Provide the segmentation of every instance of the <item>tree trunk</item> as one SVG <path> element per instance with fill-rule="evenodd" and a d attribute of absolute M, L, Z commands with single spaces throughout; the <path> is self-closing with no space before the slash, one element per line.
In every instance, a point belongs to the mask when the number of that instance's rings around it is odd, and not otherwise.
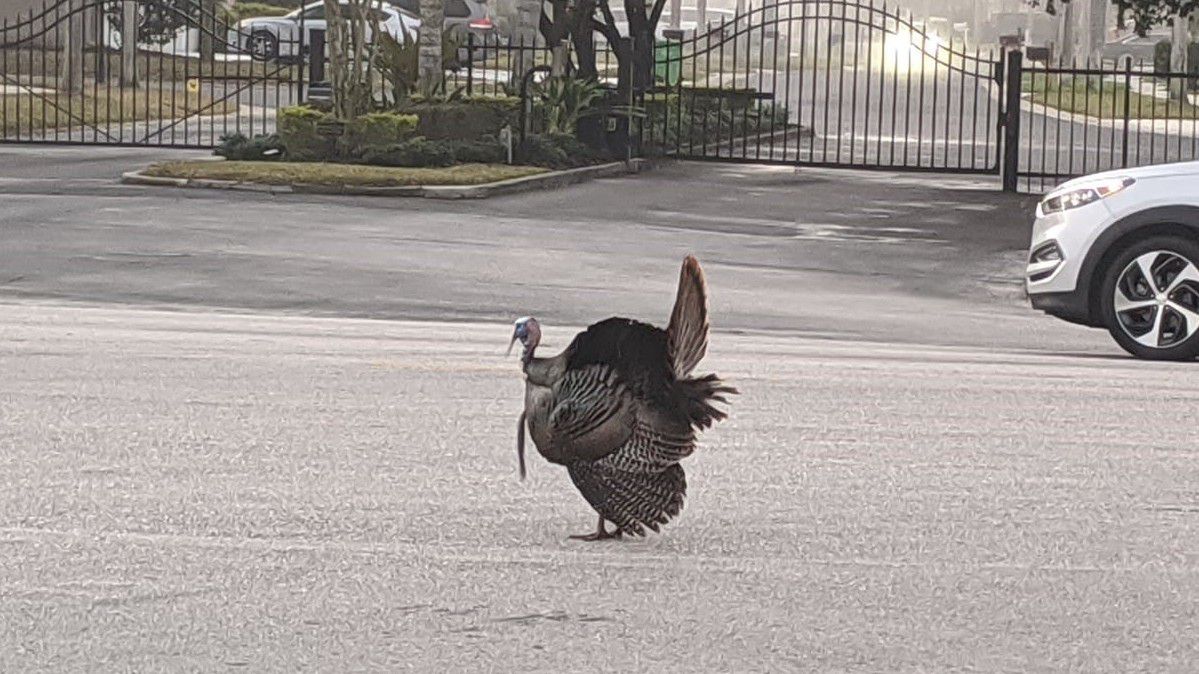
<path fill-rule="evenodd" d="M 137 64 L 136 53 L 138 28 L 137 23 L 137 6 L 135 0 L 125 0 L 122 4 L 122 27 L 121 38 L 122 42 L 121 73 L 121 87 L 135 87 L 137 83 Z"/>
<path fill-rule="evenodd" d="M 66 0 L 64 9 L 70 16 L 62 23 L 65 27 L 60 46 L 61 50 L 59 69 L 59 89 L 66 92 L 75 93 L 82 91 L 83 85 L 84 43 L 85 37 L 84 18 L 80 0 Z"/>
<path fill-rule="evenodd" d="M 1102 50 L 1107 38 L 1106 34 L 1109 0 L 1089 0 L 1086 30 L 1086 47 L 1085 56 L 1092 63 L 1098 65 L 1102 62 Z"/>
<path fill-rule="evenodd" d="M 1186 18 L 1181 16 L 1175 16 L 1172 27 L 1170 69 L 1171 73 L 1187 73 L 1188 48 L 1189 38 L 1188 22 Z M 1186 95 L 1187 77 L 1170 78 L 1170 97 L 1176 99 L 1184 99 Z"/>
<path fill-rule="evenodd" d="M 418 68 L 421 91 L 428 96 L 440 91 L 444 74 L 442 39 L 444 20 L 444 9 L 443 0 L 420 0 L 421 22 L 419 33 L 419 64 Z"/>
<path fill-rule="evenodd" d="M 348 100 L 347 63 L 347 52 L 349 48 L 345 18 L 341 14 L 340 3 L 336 0 L 324 0 L 326 19 L 326 41 L 328 46 L 329 64 L 328 74 L 334 115 L 344 119 L 352 106 Z"/>
<path fill-rule="evenodd" d="M 578 0 L 577 10 L 579 18 L 574 23 L 571 37 L 574 48 L 577 71 L 577 76 L 583 79 L 593 79 L 598 77 L 595 50 L 595 43 L 592 25 L 590 18 L 595 14 L 595 0 Z"/>
<path fill-rule="evenodd" d="M 199 41 L 198 50 L 201 63 L 212 63 L 214 59 L 215 47 L 214 34 L 216 30 L 215 14 L 217 9 L 216 0 L 199 0 Z"/>
<path fill-rule="evenodd" d="M 1059 5 L 1057 10 L 1059 14 L 1058 39 L 1060 59 L 1061 64 L 1069 66 L 1075 62 L 1078 56 L 1078 50 L 1077 35 L 1079 26 L 1078 21 L 1078 3 L 1070 2 L 1063 6 Z"/>
<path fill-rule="evenodd" d="M 536 42 L 541 3 L 537 0 L 516 0 L 516 24 L 510 39 L 511 44 L 519 48 L 514 55 L 511 65 L 512 72 L 509 82 L 520 82 L 524 75 L 533 65 L 533 60 L 529 55 Z"/>

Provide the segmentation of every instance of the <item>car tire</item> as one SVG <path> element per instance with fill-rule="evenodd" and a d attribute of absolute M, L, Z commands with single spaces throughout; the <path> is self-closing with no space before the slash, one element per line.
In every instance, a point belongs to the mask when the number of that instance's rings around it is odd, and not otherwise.
<path fill-rule="evenodd" d="M 279 42 L 277 37 L 269 31 L 263 30 L 258 30 L 251 33 L 249 40 L 248 50 L 251 54 L 253 58 L 269 61 L 278 57 L 279 49 Z"/>
<path fill-rule="evenodd" d="M 1103 321 L 1116 342 L 1129 353 L 1141 359 L 1171 361 L 1192 360 L 1199 355 L 1199 242 L 1185 237 L 1172 235 L 1156 235 L 1137 241 L 1123 248 L 1103 271 L 1100 300 Z"/>

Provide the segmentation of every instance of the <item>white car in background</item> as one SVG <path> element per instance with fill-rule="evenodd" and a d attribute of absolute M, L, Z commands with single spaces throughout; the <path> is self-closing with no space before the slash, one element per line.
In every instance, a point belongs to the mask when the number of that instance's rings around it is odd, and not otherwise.
<path fill-rule="evenodd" d="M 304 45 L 311 45 L 311 31 L 323 31 L 327 29 L 324 1 L 318 0 L 283 16 L 246 18 L 237 24 L 235 39 L 230 40 L 230 44 L 237 44 L 244 51 L 260 59 L 290 58 L 298 56 L 301 22 L 305 29 Z M 375 18 L 391 36 L 400 41 L 417 38 L 420 25 L 420 19 L 391 4 L 383 3 L 372 7 L 370 11 L 375 13 Z M 346 7 L 348 3 L 342 1 L 342 7 Z"/>
<path fill-rule="evenodd" d="M 1136 357 L 1157 360 L 1189 360 L 1199 355 L 1199 160 L 1104 172 L 1066 182 L 1049 193 L 1037 207 L 1026 274 L 1026 287 L 1033 307 L 1073 323 L 1107 329 L 1118 344 Z"/>

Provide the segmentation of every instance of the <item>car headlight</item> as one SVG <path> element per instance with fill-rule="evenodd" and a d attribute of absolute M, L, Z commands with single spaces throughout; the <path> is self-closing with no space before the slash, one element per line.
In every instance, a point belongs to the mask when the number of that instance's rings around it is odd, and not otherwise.
<path fill-rule="evenodd" d="M 1040 207 L 1043 214 L 1049 214 L 1077 208 L 1113 195 L 1131 186 L 1136 182 L 1132 177 L 1114 179 L 1093 185 L 1072 190 L 1050 197 L 1041 202 Z"/>

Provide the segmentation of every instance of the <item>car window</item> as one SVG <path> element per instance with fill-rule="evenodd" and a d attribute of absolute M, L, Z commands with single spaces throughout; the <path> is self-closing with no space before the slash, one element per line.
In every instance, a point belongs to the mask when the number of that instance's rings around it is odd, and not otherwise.
<path fill-rule="evenodd" d="M 325 7 L 322 5 L 318 5 L 305 10 L 303 15 L 306 20 L 325 20 Z"/>
<path fill-rule="evenodd" d="M 465 0 L 445 0 L 444 6 L 445 12 L 445 16 L 455 18 L 463 18 L 471 16 L 471 11 Z"/>

